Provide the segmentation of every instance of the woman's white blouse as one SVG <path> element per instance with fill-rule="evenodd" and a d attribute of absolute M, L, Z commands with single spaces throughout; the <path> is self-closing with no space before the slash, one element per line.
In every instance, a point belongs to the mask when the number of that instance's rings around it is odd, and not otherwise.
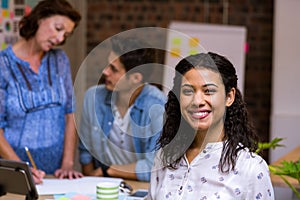
<path fill-rule="evenodd" d="M 259 155 L 253 154 L 251 155 L 246 149 L 239 152 L 235 170 L 228 173 L 220 173 L 218 166 L 222 151 L 223 143 L 219 142 L 217 143 L 209 143 L 203 151 L 190 163 L 188 163 L 186 157 L 182 158 L 177 169 L 175 170 L 169 169 L 162 166 L 159 152 L 155 159 L 151 177 L 151 181 L 148 199 L 159 200 L 167 199 L 204 200 L 218 199 L 235 200 L 259 200 L 274 199 L 274 193 L 269 174 L 268 165 Z"/>

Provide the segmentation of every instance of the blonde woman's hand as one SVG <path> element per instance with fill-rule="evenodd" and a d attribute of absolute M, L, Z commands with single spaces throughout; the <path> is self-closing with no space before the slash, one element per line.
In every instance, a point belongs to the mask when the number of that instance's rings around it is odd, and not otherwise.
<path fill-rule="evenodd" d="M 65 169 L 61 168 L 61 169 L 56 170 L 54 174 L 54 176 L 61 179 L 66 178 L 71 179 L 75 178 L 75 179 L 83 177 L 83 174 L 82 173 L 75 170 L 71 168 L 69 169 Z"/>
<path fill-rule="evenodd" d="M 44 171 L 37 169 L 36 169 L 32 167 L 31 168 L 30 167 L 33 178 L 35 184 L 41 184 L 43 181 L 44 176 L 45 178 L 46 173 Z"/>

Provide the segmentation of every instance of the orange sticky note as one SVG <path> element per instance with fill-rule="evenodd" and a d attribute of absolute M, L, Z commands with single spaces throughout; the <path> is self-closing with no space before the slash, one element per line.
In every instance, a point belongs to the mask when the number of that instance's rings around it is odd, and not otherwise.
<path fill-rule="evenodd" d="M 193 37 L 194 38 L 190 38 L 189 41 L 189 46 L 191 47 L 195 47 L 199 46 L 199 38 Z"/>
<path fill-rule="evenodd" d="M 171 56 L 176 57 L 180 57 L 181 51 L 179 48 L 172 48 L 170 52 Z"/>
<path fill-rule="evenodd" d="M 9 11 L 8 10 L 4 10 L 3 8 L 2 12 L 2 16 L 6 18 L 10 17 L 9 16 Z"/>

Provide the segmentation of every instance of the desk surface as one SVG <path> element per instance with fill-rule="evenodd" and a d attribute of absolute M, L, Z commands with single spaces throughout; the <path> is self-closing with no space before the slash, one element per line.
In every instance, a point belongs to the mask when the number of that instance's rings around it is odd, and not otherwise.
<path fill-rule="evenodd" d="M 125 182 L 132 186 L 133 190 L 142 189 L 148 189 L 149 185 L 149 183 L 147 182 L 143 182 L 131 180 L 125 180 Z M 0 200 L 24 200 L 25 198 L 25 196 L 13 194 L 7 194 L 7 195 L 0 197 Z M 37 200 L 52 200 L 54 199 L 53 196 L 49 196 L 48 195 L 44 196 L 39 196 L 39 199 Z"/>
<path fill-rule="evenodd" d="M 300 159 L 300 146 L 299 146 L 293 150 L 282 157 L 278 160 L 273 163 L 271 163 L 271 165 L 276 166 L 280 166 L 282 161 L 296 161 Z M 282 179 L 280 176 L 276 175 L 275 175 L 271 173 L 271 181 L 272 179 L 273 186 L 284 187 L 289 187 Z M 293 178 L 291 178 L 287 176 L 284 177 L 295 187 L 295 188 L 300 189 L 300 185 L 299 185 L 297 180 Z"/>

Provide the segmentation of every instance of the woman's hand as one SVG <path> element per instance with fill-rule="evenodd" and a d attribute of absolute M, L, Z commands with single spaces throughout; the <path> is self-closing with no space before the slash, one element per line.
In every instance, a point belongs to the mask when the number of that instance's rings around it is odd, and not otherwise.
<path fill-rule="evenodd" d="M 65 134 L 64 145 L 64 149 L 62 163 L 61 168 L 56 170 L 54 174 L 54 176 L 61 179 L 64 178 L 72 179 L 75 178 L 79 178 L 83 177 L 83 174 L 73 169 L 75 153 L 77 145 L 77 135 L 76 133 L 74 113 L 70 113 L 65 115 L 66 121 Z"/>
<path fill-rule="evenodd" d="M 44 171 L 37 169 L 31 167 L 31 169 L 30 167 L 31 171 L 34 181 L 35 184 L 41 184 L 43 181 L 44 176 L 45 178 L 46 173 Z"/>
<path fill-rule="evenodd" d="M 67 169 L 69 168 L 66 169 L 62 168 L 61 169 L 57 169 L 54 174 L 54 176 L 61 179 L 64 178 L 73 179 L 73 178 L 77 179 L 75 178 L 79 178 L 83 177 L 83 174 L 82 173 L 75 170 L 71 168 Z"/>

